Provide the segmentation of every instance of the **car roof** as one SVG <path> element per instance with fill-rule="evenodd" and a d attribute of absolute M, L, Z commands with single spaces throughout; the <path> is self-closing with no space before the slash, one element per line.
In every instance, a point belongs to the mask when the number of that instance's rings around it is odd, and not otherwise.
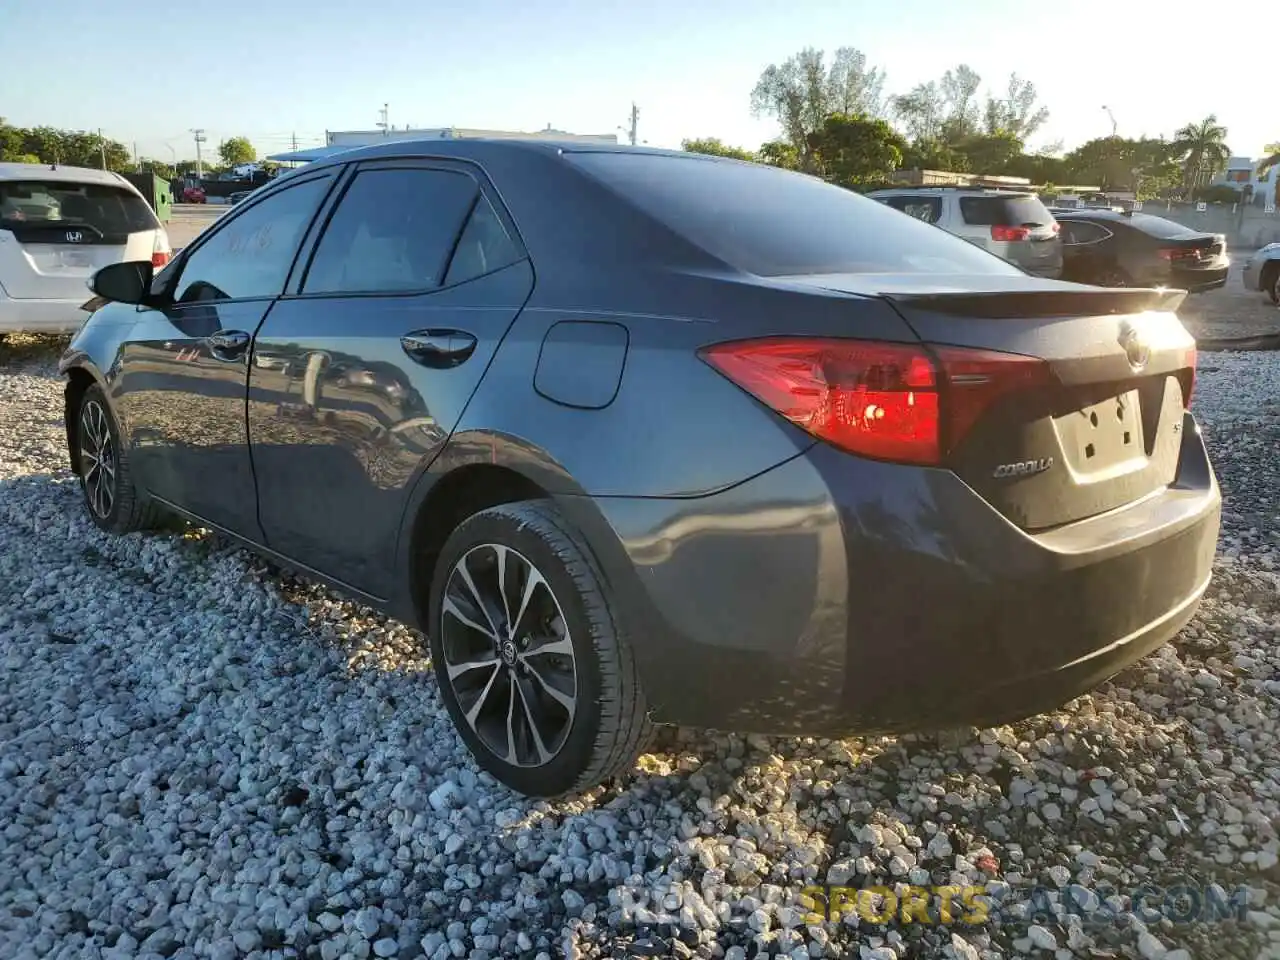
<path fill-rule="evenodd" d="M 433 138 L 399 140 L 353 147 L 311 162 L 292 172 L 381 158 L 452 158 L 477 160 L 532 153 L 551 155 L 563 153 L 625 153 L 703 159 L 712 161 L 739 162 L 732 159 L 676 150 L 602 142 L 562 141 L 547 138 L 532 137 L 526 138 Z"/>
<path fill-rule="evenodd" d="M 57 165 L 4 162 L 0 164 L 0 182 L 23 180 L 62 181 L 76 183 L 87 183 L 108 184 L 116 186 L 128 183 L 124 178 L 113 172 L 99 169 Z"/>

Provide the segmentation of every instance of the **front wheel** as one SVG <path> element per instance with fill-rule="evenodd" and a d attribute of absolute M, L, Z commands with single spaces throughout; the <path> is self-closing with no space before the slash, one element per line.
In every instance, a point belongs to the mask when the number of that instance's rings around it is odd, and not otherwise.
<path fill-rule="evenodd" d="M 1261 280 L 1261 286 L 1268 294 L 1273 304 L 1280 304 L 1280 263 L 1271 263 L 1265 267 Z"/>
<path fill-rule="evenodd" d="M 109 533 L 123 534 L 156 527 L 161 519 L 159 508 L 134 485 L 128 453 L 121 444 L 117 423 L 101 388 L 95 383 L 84 392 L 76 413 L 75 455 L 85 504 L 93 523 Z"/>
<path fill-rule="evenodd" d="M 445 702 L 459 734 L 482 768 L 516 791 L 530 796 L 551 797 L 588 788 L 629 769 L 650 731 L 646 702 L 630 649 L 593 561 L 551 502 L 538 500 L 496 506 L 473 515 L 455 530 L 440 553 L 430 588 L 428 631 L 433 666 Z"/>

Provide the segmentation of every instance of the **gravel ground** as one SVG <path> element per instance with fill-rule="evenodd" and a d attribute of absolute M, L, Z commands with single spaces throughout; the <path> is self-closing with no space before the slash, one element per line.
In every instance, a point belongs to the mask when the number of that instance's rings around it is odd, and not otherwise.
<path fill-rule="evenodd" d="M 1247 253 L 1233 254 L 1233 262 L 1226 285 L 1219 290 L 1188 296 L 1179 315 L 1196 338 L 1235 338 L 1280 333 L 1280 310 L 1262 293 L 1245 290 L 1242 280 L 1243 267 L 1251 255 Z"/>
<path fill-rule="evenodd" d="M 478 773 L 452 731 L 415 632 L 292 578 L 199 531 L 110 539 L 86 520 L 62 453 L 60 389 L 49 352 L 18 347 L 0 369 L 0 957 L 322 957 L 489 957 L 754 956 L 893 958 L 1280 957 L 1280 706 L 1280 600 L 1276 570 L 1280 481 L 1272 455 L 1280 435 L 1280 365 L 1273 354 L 1204 356 L 1196 398 L 1228 499 L 1216 579 L 1199 615 L 1175 642 L 1068 709 L 1027 722 L 957 738 L 808 740 L 668 732 L 622 781 L 568 801 L 526 802 Z M 933 923 L 812 922 L 799 901 L 801 887 L 825 881 L 856 886 L 923 884 L 978 886 L 1011 905 L 995 924 Z M 1129 898 L 1141 886 L 1186 885 L 1225 901 L 1246 885 L 1236 919 L 1175 923 Z M 1084 923 L 1067 901 L 1104 911 L 1106 922 Z"/>

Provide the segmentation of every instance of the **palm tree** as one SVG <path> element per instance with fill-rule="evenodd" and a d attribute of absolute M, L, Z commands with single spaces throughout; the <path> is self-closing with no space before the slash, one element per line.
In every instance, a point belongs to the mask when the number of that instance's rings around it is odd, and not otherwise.
<path fill-rule="evenodd" d="M 1210 115 L 1202 121 L 1184 126 L 1175 133 L 1174 147 L 1183 157 L 1183 166 L 1189 188 L 1193 191 L 1209 182 L 1216 173 L 1224 167 L 1231 153 L 1225 142 L 1226 128 L 1219 124 L 1215 115 Z"/>
<path fill-rule="evenodd" d="M 1257 169 L 1258 174 L 1261 174 L 1272 168 L 1280 165 L 1280 142 L 1274 142 L 1264 146 L 1264 152 L 1267 156 L 1259 162 Z"/>

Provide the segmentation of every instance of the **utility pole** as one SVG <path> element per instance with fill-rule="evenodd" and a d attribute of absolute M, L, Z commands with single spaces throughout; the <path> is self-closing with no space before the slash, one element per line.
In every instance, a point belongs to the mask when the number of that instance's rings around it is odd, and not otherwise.
<path fill-rule="evenodd" d="M 298 146 L 296 134 L 296 131 L 291 134 L 291 146 L 292 152 L 297 152 Z"/>
<path fill-rule="evenodd" d="M 382 110 L 380 111 L 381 121 L 376 125 L 383 130 L 384 137 L 388 135 L 390 130 L 389 121 L 389 104 L 384 103 Z"/>
<path fill-rule="evenodd" d="M 203 128 L 196 128 L 191 130 L 193 135 L 196 148 L 196 173 L 197 179 L 203 179 L 202 156 L 201 146 L 206 140 L 205 133 Z"/>
<path fill-rule="evenodd" d="M 135 140 L 133 143 L 133 156 L 135 168 L 135 172 L 141 172 L 141 169 L 138 154 L 137 144 Z"/>
<path fill-rule="evenodd" d="M 637 145 L 639 109 L 633 101 L 630 114 L 629 137 L 629 141 L 632 146 Z"/>
<path fill-rule="evenodd" d="M 1112 127 L 1112 136 L 1114 139 L 1117 135 L 1118 127 L 1115 117 L 1108 105 L 1103 105 L 1102 108 L 1108 115 L 1111 121 Z"/>
<path fill-rule="evenodd" d="M 105 148 L 105 141 L 103 137 L 101 128 L 98 128 L 98 132 L 100 148 L 102 169 L 105 171 L 107 167 Z"/>

